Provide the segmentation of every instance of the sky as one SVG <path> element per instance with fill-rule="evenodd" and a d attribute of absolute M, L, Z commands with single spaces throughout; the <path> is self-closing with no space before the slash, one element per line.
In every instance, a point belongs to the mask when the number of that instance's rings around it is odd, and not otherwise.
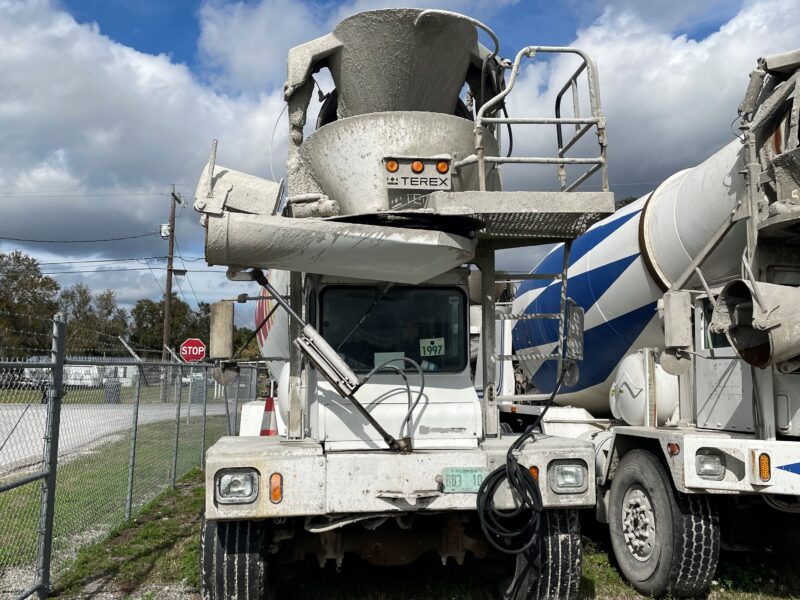
<path fill-rule="evenodd" d="M 343 17 L 363 10 L 400 5 L 390 0 L 172 0 L 0 0 L 0 37 L 5 41 L 0 63 L 0 129 L 4 134 L 0 152 L 0 252 L 20 249 L 35 256 L 64 287 L 82 281 L 94 290 L 113 289 L 126 308 L 142 297 L 158 298 L 163 292 L 166 242 L 153 233 L 167 220 L 172 185 L 185 202 L 178 209 L 176 233 L 180 256 L 176 268 L 186 267 L 189 277 L 178 277 L 179 292 L 192 306 L 254 290 L 225 280 L 224 269 L 207 269 L 203 259 L 203 231 L 191 206 L 197 181 L 207 160 L 212 138 L 219 138 L 218 163 L 263 177 L 280 178 L 285 171 L 286 127 L 282 95 L 287 49 L 329 32 Z M 697 164 L 735 137 L 736 110 L 757 57 L 793 49 L 800 43 L 800 20 L 787 18 L 797 8 L 796 0 L 680 0 L 643 2 L 638 0 L 442 0 L 415 2 L 417 6 L 457 10 L 485 21 L 501 37 L 501 55 L 511 57 L 525 45 L 572 45 L 587 51 L 597 62 L 609 140 L 609 175 L 616 197 L 643 195 L 673 172 Z M 526 64 L 509 103 L 512 112 L 521 116 L 550 113 L 554 91 L 562 84 L 571 65 L 559 59 Z M 534 153 L 548 146 L 544 138 L 521 130 L 514 140 L 518 153 Z M 506 258 L 507 268 L 531 268 L 540 252 L 531 249 Z M 540 176 L 516 172 L 508 177 L 511 188 L 546 186 Z M 245 310 L 240 324 L 250 323 L 252 311 Z M 131 237 L 105 242 L 75 241 Z"/>

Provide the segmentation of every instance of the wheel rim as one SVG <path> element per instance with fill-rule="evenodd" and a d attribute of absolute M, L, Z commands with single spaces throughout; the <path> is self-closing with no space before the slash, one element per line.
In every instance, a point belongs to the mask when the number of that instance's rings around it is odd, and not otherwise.
<path fill-rule="evenodd" d="M 638 485 L 632 485 L 626 492 L 623 499 L 622 522 L 623 539 L 630 554 L 637 560 L 641 562 L 647 561 L 652 555 L 656 546 L 656 529 L 655 516 L 651 500 L 645 489 Z"/>

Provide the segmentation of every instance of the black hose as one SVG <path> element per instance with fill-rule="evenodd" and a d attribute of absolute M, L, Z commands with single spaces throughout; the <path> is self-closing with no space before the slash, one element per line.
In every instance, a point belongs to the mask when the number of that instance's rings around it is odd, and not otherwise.
<path fill-rule="evenodd" d="M 397 372 L 403 378 L 406 388 L 408 396 L 408 410 L 404 419 L 401 424 L 399 436 L 402 437 L 403 428 L 407 425 L 408 435 L 411 438 L 411 420 L 413 412 L 416 408 L 422 398 L 425 387 L 425 380 L 424 371 L 418 363 L 412 359 L 405 357 L 399 357 L 388 360 L 372 369 L 361 381 L 361 386 L 366 382 L 376 373 L 384 369 L 388 369 Z M 412 364 L 420 375 L 420 387 L 416 399 L 412 402 L 412 397 L 410 384 L 408 378 L 403 369 L 402 369 L 390 363 L 401 361 Z"/>
<path fill-rule="evenodd" d="M 505 554 L 515 554 L 527 553 L 529 568 L 538 569 L 540 559 L 539 544 L 541 513 L 544 507 L 538 483 L 527 467 L 520 465 L 515 454 L 529 441 L 535 442 L 535 433 L 551 405 L 562 384 L 568 367 L 564 364 L 551 394 L 541 413 L 519 438 L 510 445 L 507 453 L 506 464 L 492 471 L 482 482 L 477 495 L 477 511 L 482 530 L 490 544 L 499 551 Z M 494 503 L 495 495 L 507 479 L 516 508 L 505 510 L 498 509 Z M 519 581 L 515 581 L 515 588 L 519 585 Z"/>

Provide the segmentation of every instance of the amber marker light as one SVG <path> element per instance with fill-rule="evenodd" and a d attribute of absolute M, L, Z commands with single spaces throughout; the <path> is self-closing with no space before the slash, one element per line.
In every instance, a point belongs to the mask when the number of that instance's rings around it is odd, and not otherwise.
<path fill-rule="evenodd" d="M 680 452 L 680 446 L 678 443 L 674 442 L 668 442 L 667 444 L 667 448 L 669 456 L 672 457 L 677 456 Z"/>
<path fill-rule="evenodd" d="M 397 172 L 399 168 L 399 164 L 396 160 L 390 159 L 391 160 L 387 160 L 385 165 L 388 172 L 393 173 Z"/>
<path fill-rule="evenodd" d="M 424 164 L 422 161 L 416 160 L 411 163 L 411 169 L 413 172 L 418 174 L 423 172 L 424 168 Z"/>
<path fill-rule="evenodd" d="M 539 478 L 539 470 L 537 466 L 529 466 L 529 471 L 534 479 L 538 482 Z"/>
<path fill-rule="evenodd" d="M 450 166 L 448 162 L 446 161 L 438 161 L 436 165 L 436 167 L 437 171 L 441 174 L 446 174 L 449 170 Z"/>
<path fill-rule="evenodd" d="M 759 475 L 761 480 L 766 482 L 770 480 L 771 476 L 771 463 L 769 455 L 765 453 L 761 453 L 758 460 L 759 466 Z"/>
<path fill-rule="evenodd" d="M 277 504 L 282 501 L 283 491 L 282 487 L 283 481 L 282 475 L 279 473 L 274 473 L 270 476 L 269 483 L 269 495 L 271 503 Z"/>

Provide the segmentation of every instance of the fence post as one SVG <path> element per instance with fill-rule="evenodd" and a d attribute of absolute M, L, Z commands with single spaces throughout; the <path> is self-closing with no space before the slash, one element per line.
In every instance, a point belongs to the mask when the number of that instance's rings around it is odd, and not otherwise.
<path fill-rule="evenodd" d="M 55 363 L 51 369 L 48 396 L 47 418 L 44 442 L 44 467 L 46 475 L 41 485 L 41 503 L 37 555 L 37 579 L 41 586 L 38 591 L 38 597 L 44 600 L 48 596 L 51 584 L 50 580 L 57 471 L 61 401 L 63 397 L 63 373 L 64 369 L 66 322 L 64 316 L 59 313 L 54 318 L 51 351 L 51 362 Z"/>
<path fill-rule="evenodd" d="M 174 489 L 176 485 L 177 473 L 177 466 L 180 428 L 180 412 L 182 396 L 182 367 L 178 366 L 178 372 L 176 394 L 176 406 L 175 427 L 175 431 L 172 462 L 171 477 L 170 479 L 172 488 Z"/>
<path fill-rule="evenodd" d="M 228 386 L 226 385 L 222 387 L 225 410 L 227 425 L 228 435 L 232 435 L 230 412 L 229 405 L 228 390 Z"/>
<path fill-rule="evenodd" d="M 232 431 L 231 435 L 237 435 L 238 417 L 239 402 L 240 390 L 240 381 L 242 372 L 240 370 L 240 377 L 236 381 L 236 389 L 234 409 L 233 418 Z"/>
<path fill-rule="evenodd" d="M 201 470 L 205 471 L 205 452 L 206 434 L 208 387 L 208 373 L 209 367 L 205 367 L 204 372 L 203 387 L 204 391 L 203 396 L 202 421 L 201 443 L 200 448 L 200 466 Z"/>
<path fill-rule="evenodd" d="M 126 506 L 125 517 L 126 521 L 131 518 L 134 475 L 136 456 L 136 450 L 138 427 L 138 418 L 140 399 L 141 383 L 142 373 L 140 367 L 137 373 L 133 411 L 130 444 Z"/>

